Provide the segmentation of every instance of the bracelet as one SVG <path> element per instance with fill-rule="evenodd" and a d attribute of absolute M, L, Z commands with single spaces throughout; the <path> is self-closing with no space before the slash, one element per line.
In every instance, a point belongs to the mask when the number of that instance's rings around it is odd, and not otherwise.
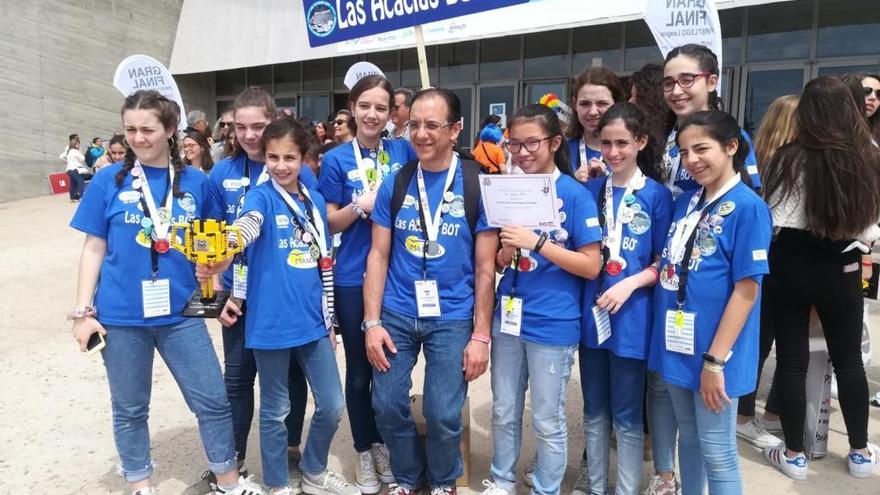
<path fill-rule="evenodd" d="M 873 263 L 871 262 L 863 262 L 865 261 L 861 262 L 862 266 L 869 267 L 873 267 Z"/>
<path fill-rule="evenodd" d="M 544 245 L 546 242 L 548 238 L 548 236 L 547 232 L 542 232 L 539 238 L 534 247 L 533 252 L 538 253 Z"/>
<path fill-rule="evenodd" d="M 660 277 L 659 272 L 653 265 L 650 265 L 645 268 L 645 270 L 649 270 L 653 272 L 654 274 L 655 281 L 659 281 Z"/>
<path fill-rule="evenodd" d="M 704 370 L 714 373 L 722 373 L 723 371 L 723 366 L 707 362 L 704 362 L 703 367 Z"/>
<path fill-rule="evenodd" d="M 353 201 L 350 205 L 352 210 L 362 219 L 366 219 L 367 215 L 365 211 L 358 206 L 357 206 L 356 202 Z"/>
<path fill-rule="evenodd" d="M 67 314 L 67 320 L 78 320 L 83 319 L 87 317 L 96 318 L 97 314 L 97 310 L 91 306 L 84 306 L 84 307 L 76 309 Z"/>
<path fill-rule="evenodd" d="M 481 334 L 473 333 L 472 332 L 471 340 L 483 343 L 487 345 L 489 345 L 491 341 L 491 337 L 487 335 L 485 336 Z"/>

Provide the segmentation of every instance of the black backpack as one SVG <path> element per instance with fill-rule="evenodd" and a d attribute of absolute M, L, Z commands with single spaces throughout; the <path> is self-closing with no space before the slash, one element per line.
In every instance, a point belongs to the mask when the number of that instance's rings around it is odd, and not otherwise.
<path fill-rule="evenodd" d="M 480 164 L 471 160 L 461 159 L 460 164 L 463 176 L 463 193 L 466 217 L 473 239 L 476 239 L 476 226 L 479 219 L 479 206 L 480 196 L 479 177 L 481 170 Z M 393 192 L 391 203 L 391 219 L 393 225 L 396 221 L 397 215 L 402 206 L 409 185 L 417 169 L 418 161 L 414 160 L 406 164 L 395 176 Z"/>

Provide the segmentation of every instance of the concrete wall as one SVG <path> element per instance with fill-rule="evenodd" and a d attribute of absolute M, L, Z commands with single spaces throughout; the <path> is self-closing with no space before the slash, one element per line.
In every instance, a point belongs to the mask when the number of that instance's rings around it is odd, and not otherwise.
<path fill-rule="evenodd" d="M 48 194 L 47 173 L 64 171 L 65 167 L 58 157 L 66 144 L 68 134 L 78 133 L 85 148 L 93 136 L 107 138 L 121 130 L 119 111 L 123 98 L 111 84 L 117 64 L 128 55 L 140 53 L 152 56 L 167 65 L 170 59 L 183 0 L 0 0 L 0 16 L 5 26 L 0 32 L 0 180 L 0 202 Z M 188 83 L 187 92 L 192 95 L 197 92 Z M 209 111 L 214 107 L 211 102 L 202 109 Z M 210 94 L 204 97 L 213 99 L 213 80 Z"/>

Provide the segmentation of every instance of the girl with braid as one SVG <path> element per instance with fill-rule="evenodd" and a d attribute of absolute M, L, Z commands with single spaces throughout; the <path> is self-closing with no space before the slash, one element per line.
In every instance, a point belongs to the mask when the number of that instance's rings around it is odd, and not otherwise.
<path fill-rule="evenodd" d="M 183 254 L 170 249 L 171 224 L 199 218 L 219 218 L 208 198 L 208 181 L 204 174 L 181 163 L 176 131 L 181 114 L 177 104 L 154 91 L 139 91 L 127 97 L 121 111 L 127 148 L 124 161 L 99 170 L 71 222 L 72 227 L 86 234 L 78 275 L 76 306 L 68 318 L 74 320 L 73 333 L 83 352 L 92 334 L 100 333 L 107 342 L 101 354 L 107 371 L 113 414 L 113 429 L 123 475 L 134 495 L 154 494 L 149 480 L 153 470 L 148 425 L 154 353 L 156 348 L 173 375 L 190 409 L 196 415 L 209 467 L 217 479 L 216 494 L 255 495 L 264 493 L 259 486 L 238 474 L 232 426 L 232 418 L 219 365 L 204 320 L 178 316 L 196 286 L 194 267 Z"/>

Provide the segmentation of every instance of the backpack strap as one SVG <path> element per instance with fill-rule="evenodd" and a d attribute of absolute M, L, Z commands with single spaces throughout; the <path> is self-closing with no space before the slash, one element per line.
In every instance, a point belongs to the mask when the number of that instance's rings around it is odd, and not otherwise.
<path fill-rule="evenodd" d="M 397 172 L 395 176 L 391 204 L 390 218 L 392 223 L 392 230 L 406 195 L 408 187 L 416 171 L 418 164 L 418 160 L 414 160 L 409 162 Z"/>

